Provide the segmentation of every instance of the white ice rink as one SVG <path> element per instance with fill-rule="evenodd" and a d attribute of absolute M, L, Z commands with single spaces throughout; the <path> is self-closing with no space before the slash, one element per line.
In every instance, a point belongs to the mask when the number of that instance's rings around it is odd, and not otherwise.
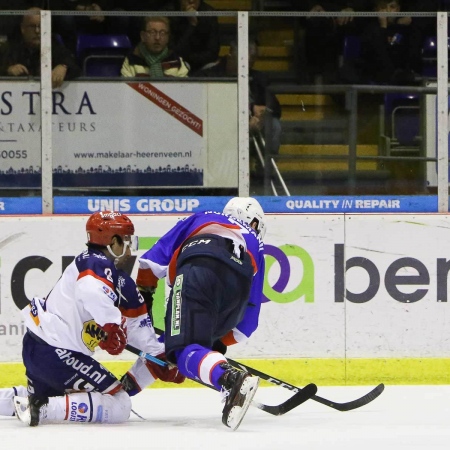
<path fill-rule="evenodd" d="M 127 423 L 120 425 L 46 425 L 35 428 L 26 427 L 15 418 L 0 418 L 0 450 L 26 449 L 65 450 L 135 450 L 139 449 L 172 450 L 282 450 L 286 449 L 323 450 L 361 450 L 372 449 L 381 450 L 450 449 L 450 386 L 388 386 L 380 397 L 369 404 L 351 412 L 340 412 L 310 400 L 283 416 L 277 417 L 251 407 L 238 430 L 233 432 L 221 424 L 221 406 L 219 394 L 205 388 L 195 389 L 147 389 L 133 399 L 133 409 L 147 420 L 142 420 L 133 414 Z M 319 387 L 318 395 L 339 402 L 352 400 L 370 391 L 374 386 L 357 387 Z M 284 388 L 259 388 L 255 399 L 266 404 L 278 404 L 292 394 Z"/>

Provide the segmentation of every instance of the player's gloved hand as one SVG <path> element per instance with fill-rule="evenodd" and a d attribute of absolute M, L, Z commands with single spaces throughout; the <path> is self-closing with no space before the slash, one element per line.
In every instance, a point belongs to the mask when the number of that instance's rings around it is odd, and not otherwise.
<path fill-rule="evenodd" d="M 118 355 L 124 350 L 127 343 L 127 336 L 126 321 L 123 316 L 120 326 L 114 323 L 108 323 L 101 327 L 100 327 L 106 334 L 104 338 L 99 343 L 99 347 L 107 352 L 112 355 Z"/>
<path fill-rule="evenodd" d="M 165 382 L 170 382 L 180 384 L 185 381 L 186 377 L 179 372 L 178 367 L 169 363 L 169 364 L 165 366 L 161 366 L 151 361 L 145 359 L 145 363 L 148 369 L 155 379 L 159 379 Z M 156 357 L 161 360 L 166 361 L 165 353 L 161 353 Z"/>
<path fill-rule="evenodd" d="M 129 396 L 133 396 L 139 393 L 141 390 L 129 373 L 125 373 L 120 380 L 124 390 L 128 393 Z"/>
<path fill-rule="evenodd" d="M 227 350 L 227 346 L 219 339 L 213 343 L 211 350 L 216 351 L 224 355 L 226 355 L 225 354 Z"/>

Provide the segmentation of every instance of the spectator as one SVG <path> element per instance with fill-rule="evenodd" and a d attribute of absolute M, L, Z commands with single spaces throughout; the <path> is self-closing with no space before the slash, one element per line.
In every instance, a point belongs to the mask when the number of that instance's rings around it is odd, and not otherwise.
<path fill-rule="evenodd" d="M 372 82 L 390 84 L 409 84 L 414 83 L 416 72 L 421 73 L 421 50 L 422 42 L 420 30 L 409 17 L 389 17 L 381 15 L 369 24 L 364 31 L 361 38 L 361 72 L 362 82 Z M 379 12 L 399 12 L 401 7 L 400 0 L 376 0 L 375 10 Z"/>
<path fill-rule="evenodd" d="M 346 17 L 329 17 L 310 17 L 305 20 L 305 58 L 307 63 L 309 79 L 319 83 L 324 83 L 326 84 L 338 82 L 339 57 L 342 52 L 344 35 L 359 35 L 365 23 L 360 19 L 357 20 L 350 16 Z M 368 0 L 359 0 L 317 1 L 309 1 L 309 12 L 350 12 L 368 10 Z"/>
<path fill-rule="evenodd" d="M 121 73 L 123 77 L 134 77 L 139 76 L 162 77 L 166 76 L 177 77 L 187 77 L 189 70 L 182 58 L 171 52 L 168 46 L 170 37 L 170 21 L 165 17 L 161 17 L 152 16 L 144 18 L 143 27 L 141 33 L 141 41 L 135 48 L 132 53 L 127 56 L 122 66 Z"/>
<path fill-rule="evenodd" d="M 40 35 L 40 14 L 41 8 L 33 8 L 27 9 L 35 14 L 28 14 L 24 15 L 20 26 L 21 35 L 15 40 L 9 40 L 1 59 L 0 74 L 4 76 L 40 76 L 40 46 L 41 42 Z M 60 87 L 65 80 L 69 80 L 77 77 L 81 74 L 81 70 L 77 65 L 70 51 L 55 39 L 52 40 L 52 85 L 54 89 Z"/>
<path fill-rule="evenodd" d="M 191 72 L 206 68 L 208 64 L 212 64 L 216 62 L 219 55 L 220 47 L 220 41 L 219 26 L 217 17 L 180 17 L 172 17 L 171 23 L 174 45 L 174 51 L 182 57 L 189 65 Z M 186 12 L 192 12 L 196 11 L 201 12 L 214 11 L 214 8 L 209 5 L 202 0 L 173 0 L 165 7 L 169 11 L 175 10 Z"/>
<path fill-rule="evenodd" d="M 277 97 L 272 93 L 266 90 L 269 84 L 268 76 L 263 72 L 252 68 L 254 64 L 257 54 L 257 45 L 255 39 L 250 39 L 248 48 L 249 50 L 249 106 L 249 131 L 256 134 L 264 131 L 266 123 L 266 115 L 271 121 L 271 148 L 273 153 L 278 153 L 281 139 L 281 108 Z M 218 59 L 215 64 L 204 70 L 198 71 L 194 76 L 213 77 L 237 77 L 238 48 L 236 40 L 230 43 L 230 49 L 229 54 Z"/>

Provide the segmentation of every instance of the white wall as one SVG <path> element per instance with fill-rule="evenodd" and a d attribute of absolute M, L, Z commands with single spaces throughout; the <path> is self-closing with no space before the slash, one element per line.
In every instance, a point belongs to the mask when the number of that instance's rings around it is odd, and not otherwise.
<path fill-rule="evenodd" d="M 395 215 L 345 215 L 341 214 L 305 215 L 281 215 L 268 215 L 267 252 L 288 257 L 281 265 L 270 256 L 265 259 L 269 267 L 265 292 L 271 301 L 262 306 L 259 328 L 250 341 L 233 351 L 233 356 L 246 357 L 394 357 L 450 357 L 450 312 L 448 304 L 447 272 L 450 258 L 450 216 L 433 214 Z M 20 329 L 22 321 L 11 290 L 24 288 L 27 297 L 44 296 L 60 276 L 63 256 L 75 256 L 83 250 L 85 241 L 84 227 L 87 216 L 17 217 L 0 217 L 0 361 L 19 360 L 21 343 Z M 174 224 L 180 216 L 149 216 L 137 215 L 133 217 L 138 236 L 159 237 Z M 19 265 L 34 255 L 33 264 L 40 261 L 47 270 L 34 268 L 26 272 L 22 283 L 19 276 L 13 277 L 13 271 L 24 273 L 25 269 L 18 270 Z M 280 283 L 281 267 L 287 284 L 281 293 L 274 292 L 273 287 Z"/>

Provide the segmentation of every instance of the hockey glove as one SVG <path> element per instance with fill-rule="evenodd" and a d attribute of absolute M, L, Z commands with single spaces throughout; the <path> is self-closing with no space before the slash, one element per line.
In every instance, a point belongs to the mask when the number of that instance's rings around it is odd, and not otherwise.
<path fill-rule="evenodd" d="M 165 366 L 161 366 L 149 360 L 145 360 L 145 363 L 148 369 L 155 379 L 159 379 L 165 382 L 169 382 L 179 384 L 183 383 L 185 381 L 186 377 L 179 372 L 178 367 L 169 363 L 169 364 Z M 165 353 L 161 353 L 156 357 L 161 360 L 166 361 Z"/>
<path fill-rule="evenodd" d="M 126 319 L 123 317 L 120 325 L 112 323 L 105 324 L 103 327 L 100 327 L 106 334 L 104 338 L 99 343 L 99 347 L 107 352 L 112 355 L 118 355 L 124 350 L 127 343 L 127 338 Z"/>
<path fill-rule="evenodd" d="M 220 353 L 224 356 L 227 350 L 227 346 L 219 339 L 213 343 L 213 344 L 211 349 Z"/>

